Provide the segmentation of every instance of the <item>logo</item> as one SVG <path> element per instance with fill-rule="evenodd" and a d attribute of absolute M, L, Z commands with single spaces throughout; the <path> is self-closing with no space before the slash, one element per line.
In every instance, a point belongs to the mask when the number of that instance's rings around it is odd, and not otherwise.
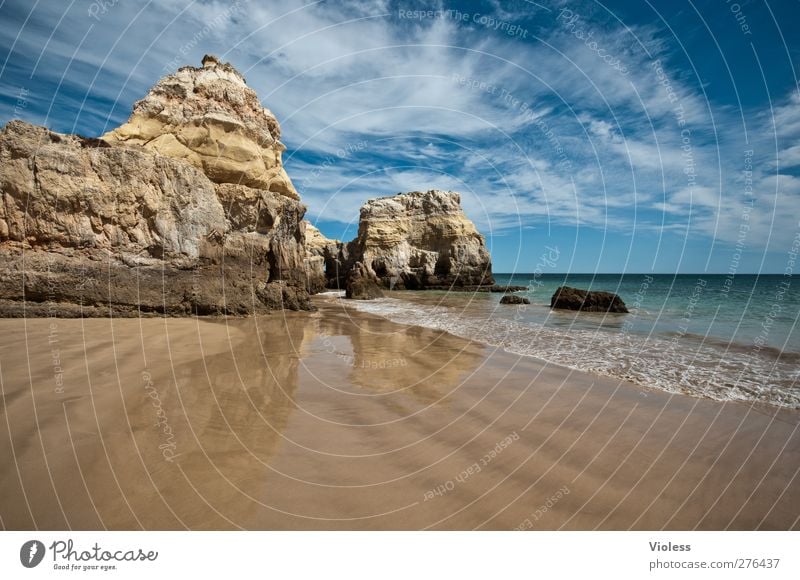
<path fill-rule="evenodd" d="M 30 540 L 23 544 L 20 550 L 20 560 L 22 565 L 27 568 L 33 568 L 40 564 L 45 555 L 45 547 L 43 543 L 37 540 Z"/>

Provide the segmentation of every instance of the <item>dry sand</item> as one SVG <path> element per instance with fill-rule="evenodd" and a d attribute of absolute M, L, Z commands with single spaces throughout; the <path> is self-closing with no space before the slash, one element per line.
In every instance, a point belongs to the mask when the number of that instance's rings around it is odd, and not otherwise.
<path fill-rule="evenodd" d="M 281 313 L 251 319 L 56 319 L 0 320 L 0 370 L 3 424 L 0 430 L 0 527 L 7 529 L 480 529 L 787 529 L 800 527 L 800 413 L 670 395 L 516 356 L 433 330 L 404 326 L 349 311 L 340 302 L 318 297 L 319 313 Z"/>

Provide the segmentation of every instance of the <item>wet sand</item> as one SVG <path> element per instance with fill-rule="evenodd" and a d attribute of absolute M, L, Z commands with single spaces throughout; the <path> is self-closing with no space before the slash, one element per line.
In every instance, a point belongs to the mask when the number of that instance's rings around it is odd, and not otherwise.
<path fill-rule="evenodd" d="M 800 529 L 800 413 L 671 395 L 521 357 L 432 330 L 403 326 L 348 310 L 340 301 L 318 296 L 319 313 L 280 313 L 251 319 L 60 319 L 0 320 L 0 371 L 3 423 L 0 434 L 0 527 L 7 529 L 499 529 Z"/>

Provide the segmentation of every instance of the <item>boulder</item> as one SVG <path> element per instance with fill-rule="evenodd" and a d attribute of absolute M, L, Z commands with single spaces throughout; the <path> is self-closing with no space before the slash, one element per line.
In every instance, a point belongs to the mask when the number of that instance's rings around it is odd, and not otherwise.
<path fill-rule="evenodd" d="M 600 291 L 589 291 L 566 286 L 562 286 L 557 289 L 551 298 L 551 308 L 556 309 L 563 309 L 592 312 L 629 313 L 622 299 L 616 294 L 610 292 Z"/>
<path fill-rule="evenodd" d="M 530 300 L 524 297 L 512 294 L 505 294 L 500 300 L 500 304 L 530 304 Z"/>
<path fill-rule="evenodd" d="M 348 273 L 345 292 L 346 298 L 360 300 L 370 300 L 383 297 L 384 295 L 381 289 L 376 276 L 362 263 L 358 261 Z"/>

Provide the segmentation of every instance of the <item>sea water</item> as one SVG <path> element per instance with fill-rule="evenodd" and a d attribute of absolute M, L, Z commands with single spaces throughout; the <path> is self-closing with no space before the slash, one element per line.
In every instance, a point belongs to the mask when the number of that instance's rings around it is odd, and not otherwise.
<path fill-rule="evenodd" d="M 528 290 L 516 293 L 531 300 L 531 305 L 500 305 L 500 293 L 454 292 L 395 292 L 388 298 L 352 304 L 360 310 L 381 315 L 397 322 L 445 330 L 463 338 L 476 340 L 522 355 L 532 356 L 563 366 L 632 381 L 646 387 L 704 397 L 800 408 L 800 332 L 797 327 L 800 312 L 800 290 L 788 275 L 758 275 L 569 274 L 495 274 L 497 284 L 526 286 Z M 630 314 L 579 313 L 548 308 L 553 292 L 561 285 L 618 293 L 625 302 Z"/>

